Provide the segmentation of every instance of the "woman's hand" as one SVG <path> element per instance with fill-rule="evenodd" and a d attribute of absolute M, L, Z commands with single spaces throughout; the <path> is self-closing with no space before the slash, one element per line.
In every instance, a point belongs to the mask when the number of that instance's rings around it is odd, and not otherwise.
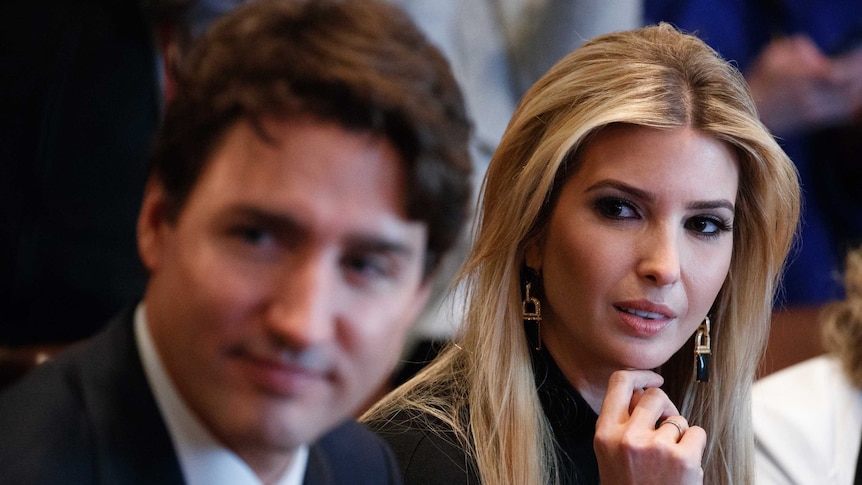
<path fill-rule="evenodd" d="M 659 387 L 663 382 L 663 378 L 650 370 L 615 371 L 610 378 L 607 392 L 598 417 L 594 442 L 602 485 L 639 484 L 701 484 L 703 480 L 702 457 L 706 442 L 706 432 L 699 426 L 688 426 L 686 419 L 680 416 L 676 407 Z"/>

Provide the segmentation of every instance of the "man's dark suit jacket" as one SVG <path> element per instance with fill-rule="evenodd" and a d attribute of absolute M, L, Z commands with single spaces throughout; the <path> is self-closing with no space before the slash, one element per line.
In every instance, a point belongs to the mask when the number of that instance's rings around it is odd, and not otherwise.
<path fill-rule="evenodd" d="M 170 437 L 146 380 L 134 339 L 132 319 L 133 311 L 129 309 L 90 341 L 72 348 L 37 369 L 0 395 L 0 483 L 19 484 L 182 484 L 184 480 Z M 330 432 L 311 446 L 304 484 L 400 484 L 396 462 L 385 444 L 360 424 L 350 420 Z"/>

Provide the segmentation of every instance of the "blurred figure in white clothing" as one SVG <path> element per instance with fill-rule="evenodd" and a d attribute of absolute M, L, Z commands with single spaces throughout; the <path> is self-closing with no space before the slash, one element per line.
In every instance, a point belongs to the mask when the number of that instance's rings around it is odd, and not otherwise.
<path fill-rule="evenodd" d="M 777 372 L 757 382 L 753 394 L 753 420 L 755 433 L 757 484 L 816 484 L 848 485 L 862 481 L 859 458 L 862 436 L 862 246 L 848 255 L 846 274 L 846 299 L 827 306 L 821 316 L 824 345 L 828 353 Z"/>

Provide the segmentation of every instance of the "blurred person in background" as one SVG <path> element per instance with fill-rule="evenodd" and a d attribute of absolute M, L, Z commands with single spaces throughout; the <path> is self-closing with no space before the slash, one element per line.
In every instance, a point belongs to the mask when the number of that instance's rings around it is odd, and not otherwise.
<path fill-rule="evenodd" d="M 827 353 L 769 375 L 755 384 L 753 394 L 753 415 L 756 444 L 756 484 L 773 485 L 826 483 L 834 485 L 849 485 L 862 482 L 862 463 L 859 458 L 862 438 L 862 247 L 848 254 L 845 279 L 846 293 L 845 299 L 828 304 L 821 315 L 824 347 Z"/>

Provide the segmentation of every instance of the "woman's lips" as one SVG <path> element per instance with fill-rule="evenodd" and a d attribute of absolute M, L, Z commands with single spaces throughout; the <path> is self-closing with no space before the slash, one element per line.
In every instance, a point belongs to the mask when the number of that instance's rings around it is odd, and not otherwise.
<path fill-rule="evenodd" d="M 625 302 L 613 304 L 627 333 L 635 337 L 646 338 L 654 336 L 661 332 L 676 318 L 675 313 L 665 306 L 646 301 L 640 301 L 636 302 Z"/>

